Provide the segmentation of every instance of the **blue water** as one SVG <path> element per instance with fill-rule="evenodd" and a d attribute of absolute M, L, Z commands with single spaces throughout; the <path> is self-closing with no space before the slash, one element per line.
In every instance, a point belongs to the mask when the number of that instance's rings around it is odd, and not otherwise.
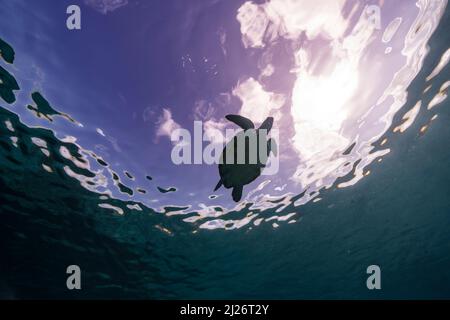
<path fill-rule="evenodd" d="M 20 89 L 14 91 L 15 102 L 0 99 L 0 297 L 7 299 L 42 298 L 260 299 L 337 298 L 450 298 L 450 221 L 449 120 L 448 84 L 449 10 L 446 1 L 402 1 L 382 6 L 381 32 L 368 28 L 372 37 L 351 31 L 363 9 L 351 1 L 344 2 L 342 18 L 330 3 L 316 15 L 332 12 L 319 28 L 322 33 L 315 35 L 309 23 L 305 34 L 296 35 L 285 20 L 286 33 L 269 34 L 269 27 L 258 45 L 258 32 L 249 34 L 239 13 L 247 10 L 244 1 L 124 1 L 123 5 L 108 10 L 81 0 L 82 30 L 70 31 L 65 27 L 65 10 L 71 1 L 0 1 L 0 37 L 16 51 L 13 64 L 3 55 L 0 65 L 17 80 Z M 172 145 L 168 137 L 157 132 L 168 113 L 180 127 L 192 129 L 194 119 L 208 121 L 222 129 L 229 127 L 222 119 L 228 112 L 251 116 L 257 124 L 264 112 L 275 117 L 280 133 L 280 171 L 274 176 L 263 176 L 245 188 L 243 200 L 235 205 L 228 190 L 212 191 L 219 178 L 216 165 L 173 165 L 170 156 Z M 258 97 L 260 105 L 245 104 L 252 91 L 241 84 L 261 84 L 265 92 L 282 97 L 283 103 L 276 107 Z M 82 269 L 82 291 L 69 291 L 66 287 L 66 267 L 75 264 Z M 366 289 L 367 269 L 371 265 L 381 266 L 381 290 Z M 386 41 L 388 24 L 397 17 L 403 18 L 396 34 Z M 294 57 L 303 50 L 314 63 L 308 65 Z M 336 27 L 329 31 L 326 20 L 336 16 Z M 345 20 L 349 26 L 341 35 L 334 34 Z M 330 49 L 341 46 L 348 55 L 340 56 Z M 270 5 L 286 15 L 279 1 L 272 1 Z M 327 90 L 323 95 L 313 91 L 317 88 Z M 354 46 L 344 47 L 345 38 Z M 341 84 L 356 82 L 355 88 Z M 331 109 L 320 109 L 329 102 Z M 279 27 L 273 19 L 268 25 Z M 269 64 L 275 71 L 266 73 Z"/>

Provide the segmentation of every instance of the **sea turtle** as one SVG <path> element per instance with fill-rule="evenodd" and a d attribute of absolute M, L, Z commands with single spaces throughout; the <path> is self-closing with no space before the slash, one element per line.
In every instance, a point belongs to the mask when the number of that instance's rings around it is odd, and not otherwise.
<path fill-rule="evenodd" d="M 273 117 L 268 117 L 257 130 L 252 121 L 242 116 L 236 115 L 227 115 L 226 119 L 234 123 L 243 129 L 230 140 L 223 150 L 220 157 L 219 168 L 220 179 L 214 190 L 215 191 L 223 185 L 226 189 L 233 188 L 232 195 L 234 201 L 239 202 L 242 196 L 243 186 L 252 182 L 261 174 L 261 171 L 265 166 L 271 150 L 276 156 L 277 152 L 277 147 L 274 138 L 267 139 L 267 133 L 271 130 L 273 123 Z"/>

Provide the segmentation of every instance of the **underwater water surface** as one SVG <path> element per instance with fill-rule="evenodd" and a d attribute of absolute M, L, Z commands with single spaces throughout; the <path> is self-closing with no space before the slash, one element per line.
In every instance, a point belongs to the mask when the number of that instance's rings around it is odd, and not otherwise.
<path fill-rule="evenodd" d="M 450 47 L 450 11 L 445 0 L 391 1 L 193 1 L 78 1 L 82 12 L 82 30 L 68 30 L 65 23 L 68 1 L 0 1 L 0 278 L 0 297 L 6 299 L 40 298 L 273 299 L 450 298 L 450 136 L 448 99 Z M 195 121 L 202 121 L 205 136 L 218 145 L 225 143 L 225 130 L 234 126 L 223 118 L 232 112 L 250 118 L 258 126 L 270 115 L 279 135 L 279 170 L 273 175 L 262 175 L 244 188 L 243 200 L 235 204 L 228 189 L 213 190 L 219 178 L 217 164 L 173 164 L 171 133 L 178 128 L 193 130 Z M 66 267 L 75 264 L 83 271 L 83 290 L 66 290 Z M 382 290 L 367 290 L 367 266 L 379 265 L 382 273 Z M 376 22 L 366 8 L 378 8 L 380 20 Z"/>

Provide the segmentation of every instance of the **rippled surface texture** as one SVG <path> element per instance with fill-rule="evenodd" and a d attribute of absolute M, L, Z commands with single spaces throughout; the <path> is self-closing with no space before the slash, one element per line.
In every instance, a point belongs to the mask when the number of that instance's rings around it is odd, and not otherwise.
<path fill-rule="evenodd" d="M 10 299 L 31 298 L 328 298 L 450 298 L 450 188 L 449 108 L 450 12 L 446 0 L 356 1 L 349 0 L 187 1 L 78 1 L 82 12 L 82 30 L 69 31 L 65 24 L 66 1 L 0 1 L 0 297 Z M 202 121 L 205 137 L 217 144 L 225 142 L 225 131 L 234 126 L 223 118 L 230 113 L 241 114 L 259 125 L 270 115 L 279 134 L 279 171 L 274 175 L 263 175 L 245 187 L 242 201 L 234 204 L 227 189 L 212 191 L 219 178 L 216 164 L 175 165 L 171 159 L 171 133 L 180 127 L 192 131 L 195 121 Z M 79 264 L 83 273 L 83 289 L 74 293 L 65 287 L 67 265 Z M 368 291 L 366 267 L 379 264 L 382 274 L 382 290 Z"/>

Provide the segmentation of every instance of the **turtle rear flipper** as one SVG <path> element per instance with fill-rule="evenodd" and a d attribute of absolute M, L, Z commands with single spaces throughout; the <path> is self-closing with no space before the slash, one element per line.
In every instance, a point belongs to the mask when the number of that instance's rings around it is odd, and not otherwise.
<path fill-rule="evenodd" d="M 220 179 L 216 186 L 214 190 L 214 192 L 218 190 L 222 185 L 223 181 L 222 183 L 222 179 Z"/>
<path fill-rule="evenodd" d="M 233 199 L 235 202 L 239 202 L 242 196 L 243 186 L 237 186 L 233 188 L 232 195 Z"/>

